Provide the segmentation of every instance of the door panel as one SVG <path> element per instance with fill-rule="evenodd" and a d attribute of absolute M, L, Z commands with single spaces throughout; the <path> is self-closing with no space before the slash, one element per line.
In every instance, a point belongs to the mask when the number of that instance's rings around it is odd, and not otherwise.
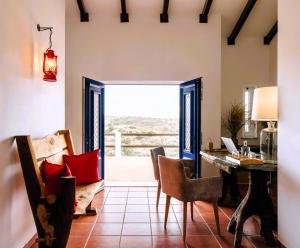
<path fill-rule="evenodd" d="M 201 162 L 199 154 L 201 147 L 201 77 L 196 79 L 180 84 L 180 151 L 179 149 L 180 158 L 187 158 L 195 160 L 195 173 L 196 177 L 201 177 Z"/>
<path fill-rule="evenodd" d="M 104 178 L 104 132 L 104 84 L 88 78 L 83 78 L 84 82 L 84 102 L 85 106 L 84 117 L 85 122 L 84 129 L 85 136 L 84 139 L 84 148 L 85 152 L 92 151 L 96 149 L 100 149 L 99 156 L 99 175 L 103 180 Z"/>

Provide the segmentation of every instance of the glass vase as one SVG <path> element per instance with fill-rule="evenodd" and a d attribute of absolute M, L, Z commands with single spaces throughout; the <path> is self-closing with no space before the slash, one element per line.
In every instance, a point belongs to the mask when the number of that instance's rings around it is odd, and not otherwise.
<path fill-rule="evenodd" d="M 261 130 L 260 137 L 260 149 L 261 159 L 266 163 L 277 164 L 277 129 L 275 126 L 275 122 L 268 122 L 268 127 L 264 129 Z"/>

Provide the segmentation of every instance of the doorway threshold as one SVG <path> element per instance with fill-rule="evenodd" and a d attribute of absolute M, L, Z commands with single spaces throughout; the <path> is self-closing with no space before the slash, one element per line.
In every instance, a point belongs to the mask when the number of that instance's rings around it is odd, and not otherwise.
<path fill-rule="evenodd" d="M 157 186 L 157 181 L 105 181 L 105 186 L 114 187 L 152 187 Z"/>

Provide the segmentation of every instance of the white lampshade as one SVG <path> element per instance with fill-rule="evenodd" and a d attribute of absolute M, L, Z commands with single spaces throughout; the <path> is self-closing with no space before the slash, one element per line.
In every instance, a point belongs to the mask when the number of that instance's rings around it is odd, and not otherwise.
<path fill-rule="evenodd" d="M 278 119 L 278 91 L 276 86 L 271 86 L 273 87 L 266 87 L 256 88 L 254 91 L 253 103 L 252 110 L 252 120 L 257 121 L 277 121 Z"/>

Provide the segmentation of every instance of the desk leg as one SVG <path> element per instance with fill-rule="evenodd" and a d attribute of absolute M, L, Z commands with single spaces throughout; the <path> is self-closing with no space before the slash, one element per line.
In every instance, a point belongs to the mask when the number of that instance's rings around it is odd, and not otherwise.
<path fill-rule="evenodd" d="M 267 182 L 267 172 L 261 171 L 251 171 L 249 177 L 249 184 L 248 191 L 245 197 L 234 213 L 227 228 L 228 232 L 235 233 L 234 247 L 236 248 L 240 247 L 243 231 L 243 227 L 244 223 L 249 217 L 253 215 L 257 215 L 261 220 L 261 234 L 264 238 L 267 244 L 271 246 L 275 246 L 275 240 L 272 231 L 272 225 L 274 222 L 274 218 L 275 218 L 273 205 L 270 197 L 268 193 Z"/>
<path fill-rule="evenodd" d="M 228 191 L 228 187 L 229 189 L 230 196 L 232 203 L 236 206 L 238 203 L 238 199 L 240 195 L 239 188 L 237 181 L 237 176 L 234 170 L 230 174 L 222 170 L 220 171 L 223 179 L 222 192 L 222 197 L 218 199 L 220 200 L 218 202 L 219 206 L 222 206 L 226 198 Z"/>

